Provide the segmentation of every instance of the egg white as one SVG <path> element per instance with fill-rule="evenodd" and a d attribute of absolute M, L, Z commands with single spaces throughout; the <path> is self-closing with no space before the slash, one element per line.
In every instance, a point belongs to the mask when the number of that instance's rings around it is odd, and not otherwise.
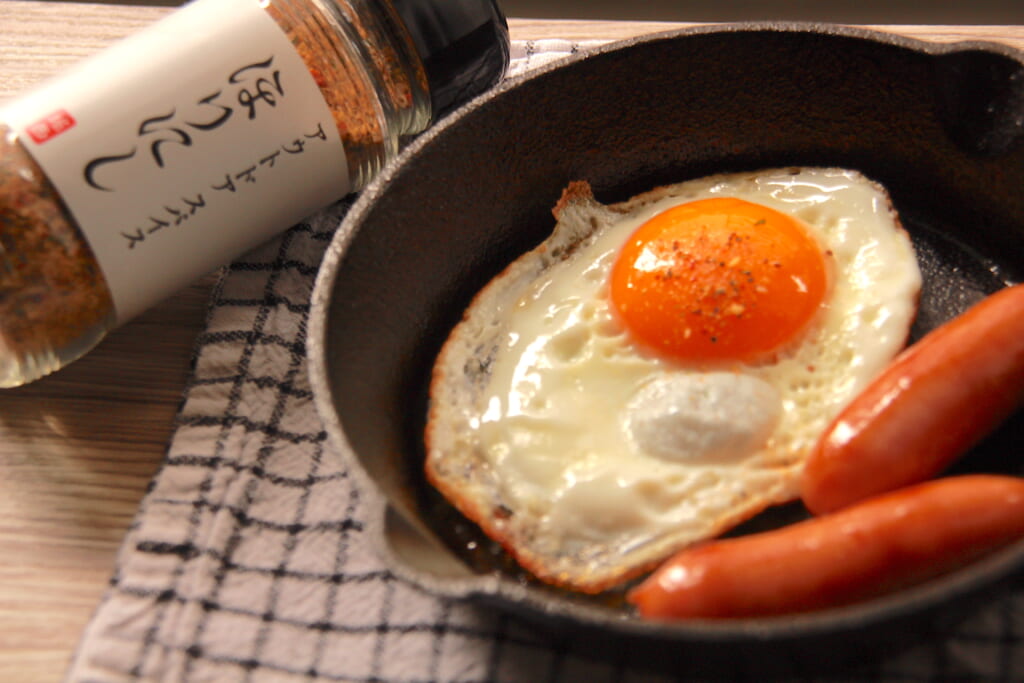
<path fill-rule="evenodd" d="M 922 281 L 909 238 L 898 224 L 884 190 L 857 173 L 838 169 L 780 169 L 709 177 L 658 190 L 629 203 L 623 215 L 592 201 L 564 214 L 552 238 L 491 284 L 469 309 L 463 327 L 474 330 L 471 343 L 449 342 L 447 367 L 470 367 L 486 348 L 486 376 L 473 375 L 470 401 L 454 400 L 445 393 L 461 390 L 452 377 L 436 384 L 431 419 L 449 422 L 428 439 L 428 474 L 439 488 L 542 578 L 585 590 L 599 589 L 692 542 L 714 536 L 766 507 L 798 497 L 797 482 L 805 454 L 834 415 L 883 368 L 905 343 Z M 640 224 L 673 205 L 714 196 L 728 196 L 762 204 L 798 219 L 821 245 L 832 274 L 823 308 L 804 334 L 775 359 L 753 365 L 731 364 L 726 367 L 688 367 L 637 346 L 617 319 L 608 298 L 610 269 L 622 244 Z M 453 451 L 471 452 L 475 481 L 467 487 L 456 481 L 467 472 L 446 463 Z M 529 260 L 549 259 L 557 253 L 555 262 L 531 267 Z M 459 404 L 458 412 L 435 407 Z"/>

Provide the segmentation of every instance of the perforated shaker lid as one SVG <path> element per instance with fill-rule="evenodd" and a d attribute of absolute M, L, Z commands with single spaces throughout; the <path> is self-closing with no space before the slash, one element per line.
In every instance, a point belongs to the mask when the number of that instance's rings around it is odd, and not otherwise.
<path fill-rule="evenodd" d="M 499 80 L 508 66 L 510 55 L 508 27 L 506 20 L 495 0 L 390 0 L 407 28 L 423 63 L 429 85 L 434 118 L 489 88 Z"/>

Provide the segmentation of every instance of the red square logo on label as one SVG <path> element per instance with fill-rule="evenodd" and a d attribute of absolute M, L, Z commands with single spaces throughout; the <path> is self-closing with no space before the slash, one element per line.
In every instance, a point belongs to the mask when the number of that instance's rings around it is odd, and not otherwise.
<path fill-rule="evenodd" d="M 65 110 L 61 109 L 54 112 L 29 125 L 26 130 L 31 139 L 37 144 L 41 144 L 49 140 L 63 132 L 73 127 L 76 123 L 73 117 Z"/>

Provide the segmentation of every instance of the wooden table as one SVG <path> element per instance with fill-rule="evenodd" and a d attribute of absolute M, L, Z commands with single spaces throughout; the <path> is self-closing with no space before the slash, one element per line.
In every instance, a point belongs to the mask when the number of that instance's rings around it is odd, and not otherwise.
<path fill-rule="evenodd" d="M 59 681 L 80 635 L 107 583 L 118 547 L 148 483 L 162 458 L 188 371 L 192 342 L 202 327 L 212 277 L 207 277 L 114 333 L 90 355 L 57 374 L 20 389 L 0 392 L 0 681 Z M 10 0 L 1 0 L 0 13 L 0 101 L 168 13 L 167 8 Z M 564 38 L 622 38 L 677 26 L 671 23 L 512 20 L 510 26 L 513 39 Z M 1024 27 L 887 27 L 887 29 L 940 41 L 979 38 L 1001 41 L 1024 50 Z"/>

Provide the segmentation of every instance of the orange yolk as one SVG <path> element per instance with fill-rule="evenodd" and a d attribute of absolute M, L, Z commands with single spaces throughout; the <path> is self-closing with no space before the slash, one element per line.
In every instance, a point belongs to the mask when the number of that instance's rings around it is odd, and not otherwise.
<path fill-rule="evenodd" d="M 826 265 L 819 245 L 796 220 L 769 208 L 734 198 L 712 198 L 683 204 L 661 212 L 636 229 L 614 263 L 610 283 L 612 304 L 629 331 L 642 343 L 666 355 L 685 361 L 750 361 L 780 348 L 799 334 L 821 305 L 827 285 Z"/>

